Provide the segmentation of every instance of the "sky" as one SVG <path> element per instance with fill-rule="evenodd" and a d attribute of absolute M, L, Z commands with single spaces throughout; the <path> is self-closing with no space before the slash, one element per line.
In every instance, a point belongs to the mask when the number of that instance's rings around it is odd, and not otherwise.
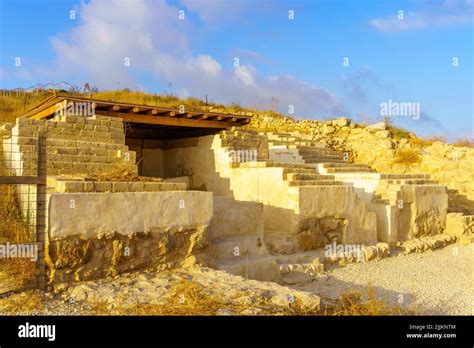
<path fill-rule="evenodd" d="M 65 82 L 81 86 L 87 83 L 102 90 L 126 88 L 148 92 L 200 98 L 219 103 L 238 103 L 243 106 L 264 109 L 276 108 L 281 113 L 297 118 L 321 119 L 347 116 L 359 122 L 377 122 L 388 116 L 397 124 L 424 136 L 438 135 L 451 139 L 474 137 L 473 98 L 474 0 L 409 1 L 371 0 L 90 0 L 0 0 L 0 89 L 26 88 L 38 84 Z"/>

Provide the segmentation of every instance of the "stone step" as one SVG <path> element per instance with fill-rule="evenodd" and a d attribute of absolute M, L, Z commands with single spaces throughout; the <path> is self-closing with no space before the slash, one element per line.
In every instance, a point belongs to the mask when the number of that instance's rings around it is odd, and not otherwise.
<path fill-rule="evenodd" d="M 303 151 L 302 151 L 298 150 L 298 154 L 303 157 L 321 156 L 325 156 L 337 158 L 343 158 L 343 155 L 339 152 L 324 150 Z"/>
<path fill-rule="evenodd" d="M 221 146 L 224 147 L 232 146 L 245 147 L 255 147 L 259 144 L 258 143 L 257 141 L 244 140 L 239 138 L 235 139 L 221 139 Z"/>
<path fill-rule="evenodd" d="M 49 161 L 47 168 L 47 175 L 63 175 L 86 174 L 109 173 L 121 171 L 125 170 L 137 174 L 137 166 L 133 164 L 125 165 L 127 164 L 91 163 L 75 163 L 69 162 Z M 37 163 L 33 163 L 33 167 L 35 167 Z"/>
<path fill-rule="evenodd" d="M 317 174 L 317 173 L 312 174 L 292 173 L 284 173 L 283 175 L 283 179 L 286 180 L 290 181 L 309 180 L 334 180 L 334 176 L 330 175 Z"/>
<path fill-rule="evenodd" d="M 376 172 L 376 170 L 369 168 L 349 167 L 345 166 L 347 167 L 340 167 L 328 168 L 326 169 L 327 173 L 355 173 L 362 172 L 360 173 L 367 172 Z"/>
<path fill-rule="evenodd" d="M 65 147 L 80 148 L 95 148 L 115 150 L 123 150 L 124 145 L 120 143 L 109 143 L 90 141 L 73 140 L 48 138 L 47 141 L 47 146 Z"/>
<path fill-rule="evenodd" d="M 348 162 L 342 159 L 338 159 L 325 157 L 317 157 L 319 158 L 314 158 L 308 159 L 304 158 L 305 163 L 311 164 L 328 163 L 348 163 Z"/>
<path fill-rule="evenodd" d="M 257 133 L 246 131 L 240 130 L 236 130 L 238 131 L 233 131 L 230 133 L 234 136 L 243 138 L 258 139 L 265 139 L 265 137 Z"/>
<path fill-rule="evenodd" d="M 258 255 L 256 256 L 244 256 L 239 258 L 223 260 L 217 262 L 215 267 L 219 270 L 222 270 L 234 275 L 235 275 L 250 279 L 254 279 L 262 281 L 276 281 L 279 277 L 278 265 L 274 256 L 268 255 L 264 255 L 262 256 Z"/>
<path fill-rule="evenodd" d="M 103 151 L 119 151 L 124 152 L 129 151 L 129 147 L 125 145 L 115 144 L 105 144 L 91 143 L 83 144 L 83 142 L 80 142 L 79 146 L 76 146 L 72 143 L 68 143 L 67 147 L 62 141 L 58 144 L 64 144 L 62 145 L 55 145 L 59 142 L 54 139 L 50 139 L 50 140 L 47 144 L 46 149 L 47 153 L 56 153 L 80 155 L 105 155 Z M 19 152 L 37 152 L 37 144 L 33 145 L 19 145 Z"/>
<path fill-rule="evenodd" d="M 281 275 L 288 275 L 292 273 L 301 273 L 309 275 L 315 275 L 324 272 L 324 265 L 321 263 L 279 263 L 279 271 Z"/>
<path fill-rule="evenodd" d="M 269 132 L 265 133 L 267 136 L 272 137 L 285 137 L 292 136 L 292 134 L 287 132 Z"/>
<path fill-rule="evenodd" d="M 221 133 L 220 136 L 221 140 L 236 141 L 243 141 L 256 142 L 261 141 L 263 137 L 249 133 L 235 132 L 233 133 Z"/>
<path fill-rule="evenodd" d="M 345 167 L 364 168 L 371 168 L 369 165 L 365 164 L 360 164 L 348 162 L 347 161 L 343 163 L 333 163 L 335 162 L 329 163 L 325 163 L 324 166 L 326 168 Z"/>
<path fill-rule="evenodd" d="M 186 190 L 186 183 L 154 182 L 138 182 L 140 181 L 132 182 L 112 182 L 90 181 L 84 181 L 64 180 L 53 178 L 48 180 L 48 187 L 55 192 L 80 193 L 89 192 L 145 192 L 168 191 L 181 191 Z"/>
<path fill-rule="evenodd" d="M 242 131 L 248 133 L 259 134 L 259 131 L 254 130 L 250 129 L 245 129 L 241 127 L 235 126 L 233 126 L 226 130 L 227 131 L 233 132 L 236 131 Z"/>
<path fill-rule="evenodd" d="M 285 168 L 283 171 L 283 175 L 292 174 L 318 174 L 318 173 L 315 168 Z M 327 176 L 332 178 L 335 176 Z"/>
<path fill-rule="evenodd" d="M 388 180 L 388 184 L 403 185 L 422 185 L 439 184 L 439 180 L 427 179 L 402 179 L 398 180 Z"/>
<path fill-rule="evenodd" d="M 280 167 L 286 169 L 310 169 L 315 170 L 312 166 L 304 164 L 297 164 L 281 163 L 270 161 L 263 161 L 261 162 L 254 162 L 234 163 L 232 164 L 233 168 L 263 168 Z"/>
<path fill-rule="evenodd" d="M 395 180 L 400 179 L 429 179 L 431 175 L 427 174 L 380 174 L 380 178 L 383 179 L 391 179 Z"/>
<path fill-rule="evenodd" d="M 123 159 L 120 157 L 105 156 L 85 155 L 80 155 L 58 154 L 50 154 L 46 156 L 48 161 L 59 162 L 85 163 L 122 163 Z M 135 161 L 131 159 L 130 163 L 134 163 Z"/>
<path fill-rule="evenodd" d="M 297 149 L 300 154 L 303 155 L 310 155 L 314 154 L 315 155 L 322 154 L 333 155 L 342 156 L 342 153 L 336 150 L 326 148 L 322 147 L 313 147 L 315 146 L 308 147 L 304 147 L 297 145 L 295 146 L 288 146 L 288 148 L 293 149 Z"/>
<path fill-rule="evenodd" d="M 308 141 L 304 141 L 299 144 L 291 145 L 288 147 L 297 149 L 301 152 L 307 152 L 323 150 L 339 154 L 340 152 L 336 150 L 329 148 L 325 147 L 324 144 Z M 303 143 L 313 143 L 317 145 L 303 145 Z"/>
<path fill-rule="evenodd" d="M 351 163 L 344 160 L 342 156 L 326 155 L 303 155 L 301 156 L 305 162 L 312 161 L 322 161 L 327 160 L 325 161 L 330 162 L 335 161 L 335 163 Z"/>
<path fill-rule="evenodd" d="M 217 260 L 221 260 L 232 259 L 246 256 L 247 255 L 267 255 L 268 253 L 263 240 L 263 236 L 253 235 L 245 235 L 223 236 L 215 238 L 209 243 L 208 249 L 208 253 Z"/>
<path fill-rule="evenodd" d="M 343 185 L 344 183 L 338 181 L 330 180 L 294 180 L 292 181 L 288 181 L 288 185 L 291 186 L 328 186 Z"/>

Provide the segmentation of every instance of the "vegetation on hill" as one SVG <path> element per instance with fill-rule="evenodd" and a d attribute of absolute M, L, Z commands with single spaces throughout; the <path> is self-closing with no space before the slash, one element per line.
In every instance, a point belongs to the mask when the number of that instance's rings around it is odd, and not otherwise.
<path fill-rule="evenodd" d="M 282 117 L 285 116 L 269 111 L 258 111 L 253 109 L 241 107 L 238 103 L 234 103 L 226 105 L 191 97 L 182 99 L 174 95 L 164 94 L 152 94 L 124 89 L 125 90 L 102 91 L 98 91 L 90 93 L 81 93 L 77 91 L 67 92 L 71 95 L 84 98 L 88 98 L 109 101 L 123 102 L 136 104 L 151 105 L 166 108 L 171 108 L 178 109 L 182 104 L 186 110 L 207 111 L 235 114 L 247 114 L 264 113 Z M 54 93 L 61 92 L 58 90 L 46 90 L 48 91 L 22 92 L 23 93 L 7 92 L 3 91 L 0 95 L 0 122 L 14 122 L 14 120 L 27 110 L 40 102 Z"/>
<path fill-rule="evenodd" d="M 291 125 L 296 120 L 292 117 L 270 110 L 258 110 L 243 107 L 236 103 L 228 105 L 207 101 L 192 97 L 182 99 L 174 95 L 166 94 L 153 94 L 137 91 L 132 91 L 128 89 L 105 91 L 98 91 L 94 89 L 90 92 L 81 92 L 80 88 L 75 87 L 68 91 L 71 95 L 107 101 L 112 101 L 132 103 L 137 104 L 154 105 L 166 108 L 178 108 L 182 105 L 187 110 L 218 112 L 223 113 L 252 115 L 259 118 L 283 120 Z M 27 110 L 40 102 L 52 94 L 60 92 L 59 90 L 45 90 L 41 91 L 25 92 L 20 93 L 5 91 L 0 91 L 0 122 L 12 122 Z M 434 142 L 439 141 L 447 143 L 446 139 L 438 136 L 425 139 L 418 137 L 412 132 L 400 127 L 394 126 L 393 119 L 387 118 L 384 120 L 393 140 L 407 139 L 414 145 L 420 147 L 431 146 Z M 453 142 L 453 145 L 464 147 L 474 147 L 474 140 L 465 138 Z M 328 122 L 328 120 L 321 120 L 321 122 Z M 362 125 L 357 125 L 357 127 L 365 127 Z"/>

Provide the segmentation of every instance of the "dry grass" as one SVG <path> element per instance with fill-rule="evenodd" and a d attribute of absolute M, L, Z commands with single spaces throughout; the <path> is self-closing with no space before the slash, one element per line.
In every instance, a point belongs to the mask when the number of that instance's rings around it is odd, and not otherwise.
<path fill-rule="evenodd" d="M 184 105 L 185 110 L 194 111 L 207 111 L 211 110 L 215 112 L 226 113 L 232 114 L 246 112 L 269 115 L 275 117 L 284 117 L 282 114 L 267 110 L 257 110 L 253 108 L 245 108 L 235 102 L 228 105 L 213 102 L 191 97 L 183 99 L 171 94 L 153 94 L 125 89 L 121 90 L 102 91 L 93 93 L 77 93 L 69 92 L 70 95 L 85 98 L 91 98 L 100 100 L 149 105 L 167 108 L 177 109 Z M 0 122 L 14 122 L 16 118 L 22 114 L 28 109 L 45 99 L 58 90 L 49 90 L 51 91 L 22 93 L 21 95 L 0 95 Z"/>
<path fill-rule="evenodd" d="M 400 305 L 391 304 L 383 299 L 378 297 L 374 288 L 369 284 L 367 288 L 367 300 L 362 302 L 362 293 L 359 292 L 345 293 L 340 296 L 335 306 L 324 308 L 325 315 L 342 316 L 367 316 L 390 315 L 416 315 L 418 311 L 415 303 L 412 305 L 406 308 Z"/>
<path fill-rule="evenodd" d="M 453 143 L 453 145 L 461 147 L 474 147 L 474 139 L 465 138 L 461 138 Z"/>
<path fill-rule="evenodd" d="M 29 314 L 44 310 L 45 306 L 43 299 L 39 290 L 34 290 L 12 295 L 6 298 L 0 299 L 0 313 L 6 315 Z"/>
<path fill-rule="evenodd" d="M 168 297 L 163 305 L 140 303 L 125 306 L 122 300 L 118 301 L 117 305 L 113 312 L 114 315 L 147 315 L 186 316 L 198 316 L 215 315 L 218 309 L 229 307 L 225 303 L 222 297 L 218 296 L 212 296 L 204 295 L 202 286 L 196 283 L 185 280 L 182 280 L 173 286 Z M 91 304 L 91 312 L 96 315 L 101 315 L 110 314 L 109 302 L 102 300 L 94 300 Z"/>
<path fill-rule="evenodd" d="M 402 149 L 399 149 L 397 152 L 395 157 L 393 161 L 394 164 L 403 164 L 409 166 L 415 164 L 417 164 L 421 162 L 421 158 L 419 150 L 414 148 L 406 148 Z"/>
<path fill-rule="evenodd" d="M 40 92 L 36 93 L 30 93 L 6 95 L 0 95 L 0 122 L 15 122 L 15 119 L 23 113 L 29 108 L 40 102 L 48 97 L 53 92 Z"/>
<path fill-rule="evenodd" d="M 34 241 L 34 230 L 29 224 L 27 220 L 22 215 L 19 208 L 17 198 L 17 187 L 14 185 L 0 185 L 0 243 L 15 243 L 13 244 L 28 243 Z M 12 283 L 12 287 L 23 287 L 29 285 L 34 278 L 35 270 L 35 265 L 30 259 L 20 258 L 5 258 L 0 260 L 0 272 L 4 273 Z M 0 151 L 0 175 L 8 175 L 7 171 L 1 163 L 2 155 Z"/>
<path fill-rule="evenodd" d="M 182 280 L 171 288 L 169 296 L 163 304 L 151 304 L 139 303 L 132 305 L 126 305 L 120 300 L 114 310 L 109 309 L 111 302 L 101 300 L 92 302 L 90 312 L 95 315 L 103 315 L 174 316 L 215 316 L 218 310 L 230 310 L 237 315 L 246 309 L 250 308 L 259 309 L 261 315 L 316 316 L 364 316 L 387 315 L 412 315 L 418 313 L 415 306 L 408 308 L 391 304 L 377 297 L 375 291 L 370 285 L 367 289 L 367 301 L 362 301 L 362 293 L 343 293 L 334 305 L 325 307 L 317 311 L 309 310 L 303 306 L 301 299 L 297 298 L 289 307 L 283 308 L 272 304 L 269 298 L 257 298 L 250 292 L 242 292 L 238 297 L 245 297 L 250 296 L 254 298 L 254 302 L 250 305 L 231 303 L 226 302 L 221 294 L 207 294 L 201 285 L 187 280 Z"/>

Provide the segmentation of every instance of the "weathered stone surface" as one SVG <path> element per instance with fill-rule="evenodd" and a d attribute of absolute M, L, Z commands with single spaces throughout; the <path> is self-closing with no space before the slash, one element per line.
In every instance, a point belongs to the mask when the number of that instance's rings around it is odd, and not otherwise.
<path fill-rule="evenodd" d="M 99 234 L 114 231 L 123 235 L 127 235 L 138 232 L 149 231 L 153 228 L 190 228 L 201 225 L 208 226 L 212 217 L 212 193 L 192 191 L 171 192 L 136 192 L 114 193 L 79 193 L 51 194 L 49 202 L 49 217 L 48 228 L 50 240 L 64 239 L 70 236 L 79 235 L 85 238 L 92 238 Z"/>
<path fill-rule="evenodd" d="M 161 229 L 155 228 L 149 233 L 137 233 L 133 235 L 125 236 L 118 233 L 111 233 L 107 236 L 101 235 L 85 239 L 74 236 L 56 240 L 50 242 L 47 257 L 49 283 L 67 283 L 73 281 L 80 281 L 116 275 L 128 271 L 140 269 L 146 267 L 166 266 L 167 268 L 182 267 L 189 267 L 198 263 L 205 265 L 210 261 L 205 252 L 208 241 L 208 234 L 206 226 L 198 226 L 190 229 Z"/>

